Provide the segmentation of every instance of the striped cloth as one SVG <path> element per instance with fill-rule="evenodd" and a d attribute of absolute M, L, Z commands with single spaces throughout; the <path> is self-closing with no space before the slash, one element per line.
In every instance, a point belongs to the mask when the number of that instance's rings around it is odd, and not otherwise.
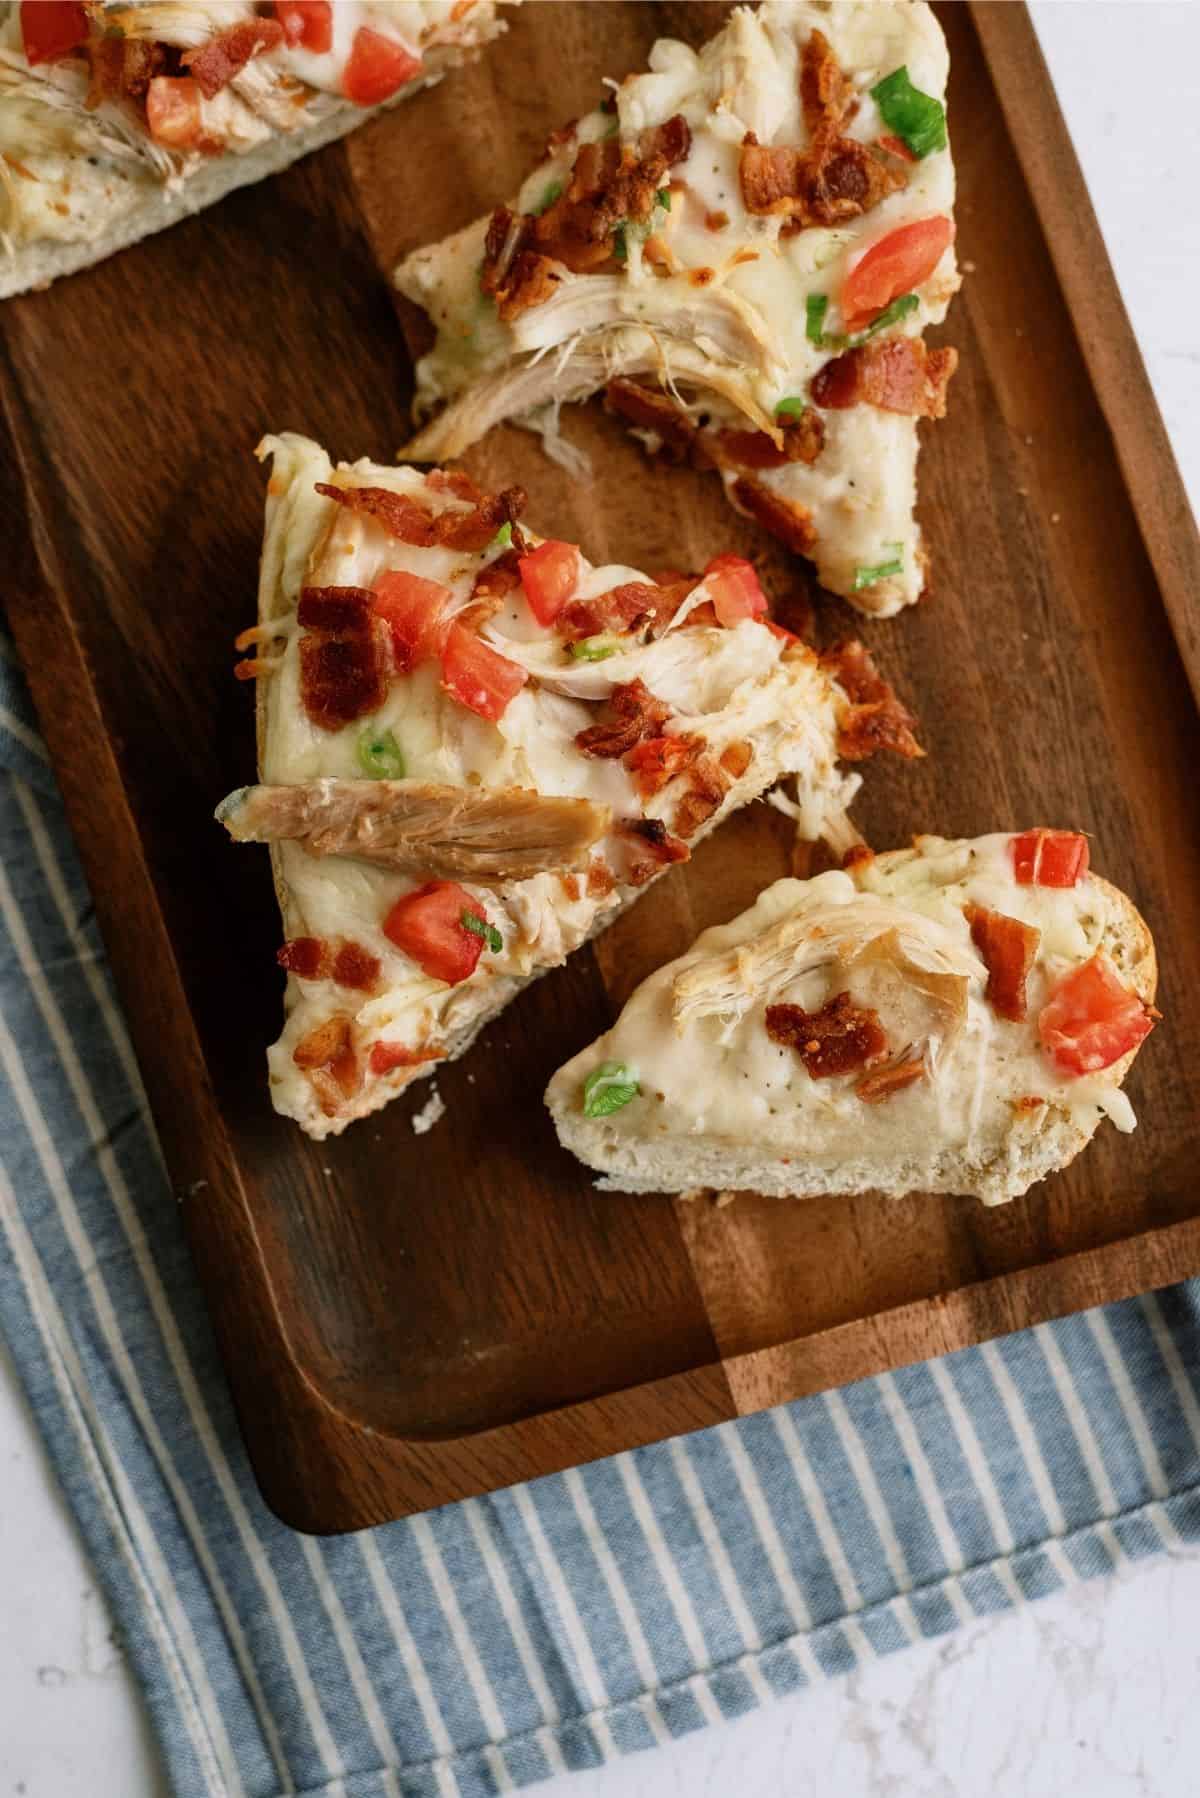
<path fill-rule="evenodd" d="M 700 1434 L 349 1538 L 313 1540 L 289 1532 L 264 1509 L 245 1461 L 56 790 L 9 647 L 0 667 L 0 1297 L 0 1320 L 146 1692 L 177 1792 L 191 1798 L 388 1798 L 493 1794 L 657 1743 L 893 1650 L 1134 1559 L 1200 1542 L 1200 1282 L 1082 1316 Z"/>

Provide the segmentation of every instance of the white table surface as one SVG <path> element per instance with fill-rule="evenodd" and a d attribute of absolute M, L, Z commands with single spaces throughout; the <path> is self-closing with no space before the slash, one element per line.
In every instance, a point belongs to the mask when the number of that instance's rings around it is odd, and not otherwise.
<path fill-rule="evenodd" d="M 906 1798 L 1052 1798 L 1083 1791 L 1091 1798 L 1181 1798 L 1196 1791 L 1200 1760 L 1200 1558 L 1160 1559 L 1129 1575 L 1079 1587 L 1010 1616 L 983 1620 L 951 1637 L 911 1648 L 851 1676 L 656 1752 L 539 1787 L 541 1798 L 799 1798 L 903 1793 Z M 1035 17 L 1125 298 L 1194 504 L 1200 489 L 1200 210 L 1192 191 L 1192 172 L 1200 162 L 1200 4 L 1195 0 L 1037 0 Z M 0 1798 L 166 1798 L 167 1787 L 128 1671 L 110 1640 L 108 1619 L 6 1360 L 0 1353 Z"/>

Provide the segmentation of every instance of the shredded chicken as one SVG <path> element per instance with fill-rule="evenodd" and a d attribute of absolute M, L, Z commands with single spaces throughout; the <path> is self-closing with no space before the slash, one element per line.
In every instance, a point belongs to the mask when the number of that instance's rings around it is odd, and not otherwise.
<path fill-rule="evenodd" d="M 611 828 L 609 808 L 584 799 L 549 797 L 524 789 L 470 789 L 413 781 L 324 779 L 306 785 L 241 787 L 223 802 L 216 815 L 236 840 L 245 842 L 300 841 L 313 856 L 350 856 L 434 878 L 464 877 L 489 885 L 586 864 L 588 850 Z"/>

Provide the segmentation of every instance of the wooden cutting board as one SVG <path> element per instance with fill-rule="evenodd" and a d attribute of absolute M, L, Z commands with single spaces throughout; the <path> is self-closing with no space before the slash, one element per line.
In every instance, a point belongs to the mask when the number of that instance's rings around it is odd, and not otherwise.
<path fill-rule="evenodd" d="M 825 599 L 822 634 L 858 629 L 922 720 L 926 762 L 872 765 L 856 818 L 877 849 L 927 827 L 949 835 L 1047 822 L 1089 830 L 1096 866 L 1135 897 L 1157 934 L 1165 1019 L 1128 1081 L 1142 1125 L 1131 1139 L 1106 1126 L 1070 1171 L 1004 1209 L 949 1198 L 694 1202 L 600 1196 L 556 1142 L 539 1098 L 550 1071 L 602 1028 L 640 976 L 788 867 L 788 831 L 766 806 L 743 812 L 592 947 L 527 991 L 462 1061 L 438 1074 L 449 1116 L 422 1138 L 410 1126 L 428 1086 L 326 1145 L 312 1145 L 268 1106 L 263 1049 L 279 1029 L 278 925 L 265 855 L 230 847 L 211 810 L 253 768 L 252 696 L 232 679 L 232 636 L 252 619 L 264 481 L 250 451 L 266 429 L 302 429 L 340 456 L 389 458 L 406 434 L 411 371 L 386 275 L 398 257 L 509 194 L 552 126 L 594 102 L 601 78 L 636 69 L 661 31 L 701 41 L 724 7 L 594 3 L 526 6 L 484 61 L 282 176 L 4 313 L 6 601 L 77 835 L 255 1466 L 268 1502 L 294 1526 L 327 1532 L 366 1525 L 696 1427 L 1200 1270 L 1200 784 L 1200 551 L 1175 468 L 1026 13 L 1017 5 L 945 8 L 965 285 L 941 338 L 962 352 L 948 420 L 927 435 L 921 505 L 936 564 L 936 594 L 910 616 L 867 626 Z M 594 482 L 575 485 L 522 432 L 498 430 L 468 461 L 483 483 L 526 485 L 531 523 L 604 559 L 694 567 L 722 548 L 755 554 L 776 591 L 807 584 L 802 570 L 720 504 L 712 477 L 652 465 L 594 406 L 570 427 L 593 454 Z"/>

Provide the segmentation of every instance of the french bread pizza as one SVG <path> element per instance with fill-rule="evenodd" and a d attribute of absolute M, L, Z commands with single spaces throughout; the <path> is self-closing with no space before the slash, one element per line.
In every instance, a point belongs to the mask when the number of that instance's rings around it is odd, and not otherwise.
<path fill-rule="evenodd" d="M 1033 830 L 964 840 L 919 836 L 912 848 L 879 855 L 860 852 L 846 869 L 773 884 L 740 918 L 702 934 L 689 952 L 653 974 L 634 993 L 611 1030 L 556 1073 L 545 1096 L 563 1144 L 603 1176 L 600 1186 L 629 1193 L 743 1188 L 778 1196 L 923 1191 L 976 1195 L 990 1206 L 1009 1200 L 1074 1159 L 1106 1115 L 1123 1132 L 1136 1123 L 1121 1081 L 1155 1020 L 1156 962 L 1150 932 L 1129 898 L 1089 871 L 1087 838 L 1067 831 Z"/>
<path fill-rule="evenodd" d="M 395 273 L 400 291 L 428 312 L 438 336 L 418 367 L 417 412 L 424 425 L 402 453 L 418 461 L 454 457 L 501 418 L 540 428 L 550 452 L 570 459 L 557 427 L 560 404 L 600 391 L 650 450 L 717 470 L 730 503 L 815 564 L 822 583 L 866 612 L 887 616 L 918 599 L 927 585 L 927 557 L 915 516 L 918 419 L 942 417 L 957 352 L 926 346 L 924 328 L 940 322 L 959 283 L 954 254 L 954 173 L 943 106 L 949 59 L 940 29 L 924 0 L 767 0 L 760 8 L 738 7 L 702 50 L 664 39 L 653 46 L 647 71 L 613 84 L 601 107 L 557 132 L 515 199 L 442 243 L 412 252 Z"/>
<path fill-rule="evenodd" d="M 437 80 L 445 70 L 504 29 L 492 0 L 176 0 L 0 0 L 0 298 L 38 286 L 100 260 L 353 129 L 369 113 Z"/>
<path fill-rule="evenodd" d="M 702 574 L 649 577 L 626 565 L 591 566 L 574 544 L 538 538 L 524 523 L 521 490 L 483 495 L 464 474 L 360 463 L 334 466 L 316 443 L 291 434 L 265 439 L 258 454 L 271 458 L 257 623 L 241 637 L 238 673 L 257 682 L 259 784 L 231 793 L 217 812 L 234 839 L 270 843 L 284 930 L 285 1030 L 268 1055 L 272 1101 L 316 1138 L 339 1131 L 464 1049 L 529 979 L 562 961 L 727 816 L 788 775 L 796 796 L 785 801 L 809 836 L 846 839 L 845 809 L 862 777 L 841 767 L 883 748 L 916 755 L 911 718 L 854 642 L 820 656 L 771 621 L 751 563 L 718 556 Z"/>

